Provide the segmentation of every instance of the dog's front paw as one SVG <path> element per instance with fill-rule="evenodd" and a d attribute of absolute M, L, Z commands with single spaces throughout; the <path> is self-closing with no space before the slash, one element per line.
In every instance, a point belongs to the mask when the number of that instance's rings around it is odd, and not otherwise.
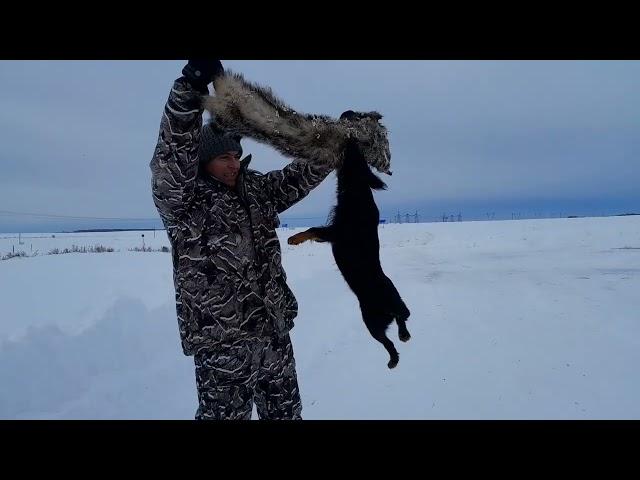
<path fill-rule="evenodd" d="M 289 245 L 298 245 L 306 241 L 315 240 L 318 238 L 310 231 L 309 230 L 299 233 L 289 237 L 288 242 Z"/>
<path fill-rule="evenodd" d="M 299 245 L 299 244 L 304 242 L 305 240 L 304 236 L 300 233 L 299 233 L 288 238 L 287 244 L 292 245 Z"/>

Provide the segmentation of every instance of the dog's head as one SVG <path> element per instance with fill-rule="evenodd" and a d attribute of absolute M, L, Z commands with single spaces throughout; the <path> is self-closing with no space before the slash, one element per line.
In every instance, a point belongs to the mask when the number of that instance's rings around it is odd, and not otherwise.
<path fill-rule="evenodd" d="M 357 112 L 349 110 L 342 113 L 339 121 L 347 127 L 349 133 L 349 137 L 357 140 L 359 148 L 369 164 L 380 172 L 391 175 L 390 166 L 391 156 L 388 138 L 388 133 L 386 127 L 380 123 L 382 116 L 379 112 Z"/>

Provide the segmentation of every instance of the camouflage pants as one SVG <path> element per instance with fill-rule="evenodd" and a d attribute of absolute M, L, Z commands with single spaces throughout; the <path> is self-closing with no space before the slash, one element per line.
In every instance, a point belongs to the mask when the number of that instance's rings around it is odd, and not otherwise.
<path fill-rule="evenodd" d="M 195 420 L 250 420 L 255 400 L 259 419 L 268 420 L 301 419 L 301 403 L 297 380 L 293 350 L 289 335 L 279 339 L 262 339 L 244 340 L 209 351 L 200 352 L 194 356 L 199 404 Z"/>

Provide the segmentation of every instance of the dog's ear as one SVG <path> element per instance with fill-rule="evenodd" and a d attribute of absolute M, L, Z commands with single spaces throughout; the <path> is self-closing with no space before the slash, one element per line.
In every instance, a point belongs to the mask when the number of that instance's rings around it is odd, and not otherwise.
<path fill-rule="evenodd" d="M 354 111 L 350 110 L 343 112 L 340 117 L 340 120 L 353 120 L 357 118 L 358 118 L 358 116 Z"/>

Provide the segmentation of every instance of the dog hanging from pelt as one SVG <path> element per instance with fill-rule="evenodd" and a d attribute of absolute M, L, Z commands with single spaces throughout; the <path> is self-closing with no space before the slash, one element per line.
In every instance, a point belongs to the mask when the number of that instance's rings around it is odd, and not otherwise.
<path fill-rule="evenodd" d="M 371 335 L 384 346 L 390 356 L 388 367 L 393 369 L 400 359 L 393 343 L 385 333 L 394 319 L 398 325 L 400 340 L 407 342 L 411 337 L 405 325 L 410 313 L 392 282 L 384 273 L 380 265 L 378 232 L 379 214 L 371 189 L 383 189 L 387 187 L 370 169 L 369 164 L 379 171 L 390 175 L 390 152 L 386 128 L 380 123 L 381 115 L 376 112 L 359 113 L 347 110 L 338 120 L 326 116 L 303 114 L 296 112 L 275 96 L 271 90 L 246 81 L 241 75 L 228 72 L 214 80 L 215 96 L 206 97 L 204 103 L 206 109 L 213 115 L 220 126 L 238 136 L 250 138 L 273 147 L 284 155 L 299 161 L 310 159 L 331 165 L 338 170 L 337 203 L 332 212 L 329 224 L 322 227 L 315 227 L 291 237 L 287 243 L 295 245 L 308 240 L 313 240 L 331 243 L 335 261 L 343 277 L 359 301 L 363 319 Z"/>

